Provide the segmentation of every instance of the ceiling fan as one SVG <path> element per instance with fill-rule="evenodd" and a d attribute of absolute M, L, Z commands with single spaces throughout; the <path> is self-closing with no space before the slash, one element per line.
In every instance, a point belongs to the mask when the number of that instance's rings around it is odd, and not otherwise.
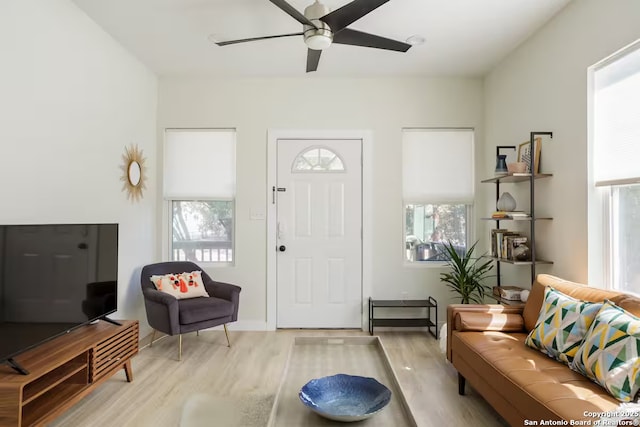
<path fill-rule="evenodd" d="M 221 46 L 267 39 L 302 35 L 305 43 L 308 47 L 306 71 L 311 72 L 316 71 L 322 51 L 334 43 L 405 52 L 410 48 L 410 44 L 359 31 L 345 28 L 349 25 L 390 0 L 355 0 L 334 11 L 330 12 L 328 7 L 322 4 L 317 0 L 305 9 L 303 15 L 284 0 L 269 0 L 274 4 L 303 25 L 303 32 L 250 38 L 228 41 L 216 42 L 217 45 Z"/>

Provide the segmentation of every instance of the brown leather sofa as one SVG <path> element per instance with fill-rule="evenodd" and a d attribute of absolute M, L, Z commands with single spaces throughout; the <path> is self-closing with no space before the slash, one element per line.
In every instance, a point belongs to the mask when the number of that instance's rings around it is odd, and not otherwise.
<path fill-rule="evenodd" d="M 530 295 L 524 307 L 493 305 L 449 305 L 447 312 L 447 358 L 458 371 L 459 393 L 464 394 L 465 380 L 512 426 L 534 425 L 525 424 L 525 420 L 539 420 L 590 421 L 591 425 L 599 418 L 595 413 L 613 411 L 621 404 L 602 387 L 542 353 L 525 345 L 524 341 L 529 331 L 534 328 L 543 302 L 545 286 L 550 286 L 563 293 L 584 301 L 598 302 L 606 299 L 640 317 L 640 299 L 624 293 L 601 289 L 567 281 L 553 276 L 540 274 L 531 288 Z"/>

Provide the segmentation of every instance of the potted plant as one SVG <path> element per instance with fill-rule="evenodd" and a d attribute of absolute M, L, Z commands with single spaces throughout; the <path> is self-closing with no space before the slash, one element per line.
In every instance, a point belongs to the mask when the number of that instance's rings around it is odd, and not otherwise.
<path fill-rule="evenodd" d="M 480 304 L 484 302 L 484 297 L 490 287 L 484 284 L 484 280 L 491 276 L 489 274 L 493 267 L 493 263 L 491 259 L 474 258 L 473 254 L 477 244 L 477 241 L 462 255 L 457 251 L 451 241 L 443 244 L 444 250 L 443 255 L 445 256 L 447 264 L 451 270 L 446 273 L 441 273 L 441 281 L 446 283 L 449 288 L 460 297 L 460 302 L 464 304 L 468 304 L 472 302 Z"/>

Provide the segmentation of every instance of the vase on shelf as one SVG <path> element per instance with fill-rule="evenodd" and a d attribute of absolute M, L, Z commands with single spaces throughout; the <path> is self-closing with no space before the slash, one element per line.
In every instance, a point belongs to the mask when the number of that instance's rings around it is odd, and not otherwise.
<path fill-rule="evenodd" d="M 508 175 L 508 170 L 506 162 L 506 155 L 497 155 L 497 159 L 495 171 L 495 175 L 498 176 Z"/>
<path fill-rule="evenodd" d="M 512 195 L 508 192 L 504 192 L 499 198 L 496 206 L 498 211 L 505 211 L 507 212 L 516 210 L 516 202 Z"/>

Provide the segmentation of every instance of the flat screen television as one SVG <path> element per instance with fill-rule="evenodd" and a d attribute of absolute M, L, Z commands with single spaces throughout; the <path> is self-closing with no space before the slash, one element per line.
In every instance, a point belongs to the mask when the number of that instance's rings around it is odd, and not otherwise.
<path fill-rule="evenodd" d="M 39 225 L 0 225 L 0 363 L 5 363 L 25 375 L 28 367 L 20 365 L 14 358 L 21 353 L 55 337 L 65 334 L 76 328 L 102 319 L 110 321 L 106 316 L 117 310 L 118 224 L 43 224 Z"/>

